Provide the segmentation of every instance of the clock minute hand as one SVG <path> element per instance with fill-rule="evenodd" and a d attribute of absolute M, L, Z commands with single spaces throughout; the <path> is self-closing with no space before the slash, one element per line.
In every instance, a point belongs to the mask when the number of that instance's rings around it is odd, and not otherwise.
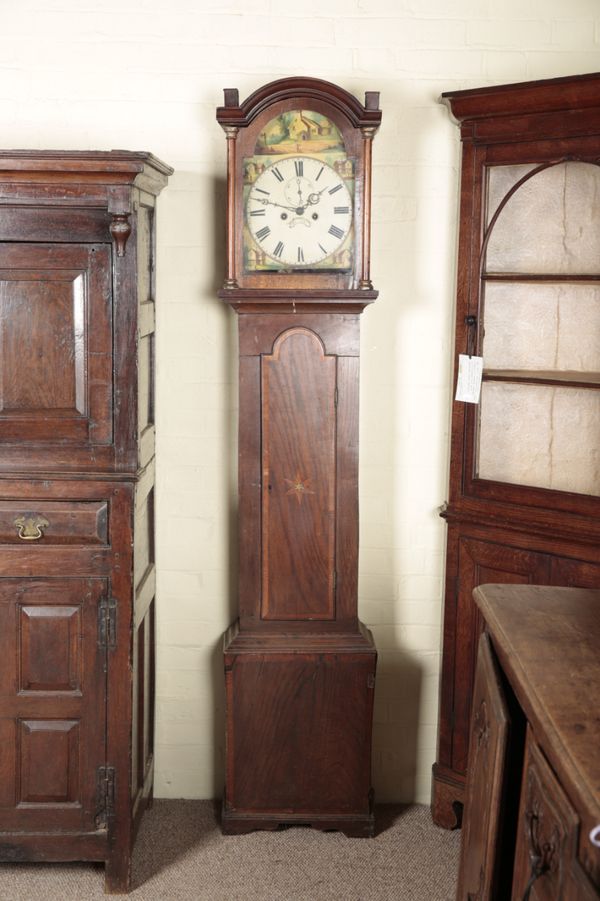
<path fill-rule="evenodd" d="M 267 199 L 254 197 L 251 199 L 264 205 L 273 205 L 280 208 L 294 212 L 296 212 L 298 208 L 293 206 L 284 205 Z"/>

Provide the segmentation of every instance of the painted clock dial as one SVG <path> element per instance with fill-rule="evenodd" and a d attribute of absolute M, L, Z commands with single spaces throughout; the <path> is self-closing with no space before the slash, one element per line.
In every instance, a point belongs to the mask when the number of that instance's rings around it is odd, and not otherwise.
<path fill-rule="evenodd" d="M 331 166 L 319 158 L 299 155 L 281 158 L 266 168 L 255 181 L 246 199 L 246 223 L 256 247 L 271 260 L 282 265 L 297 268 L 309 268 L 333 255 L 345 241 L 351 229 L 353 214 L 352 198 L 344 180 Z"/>

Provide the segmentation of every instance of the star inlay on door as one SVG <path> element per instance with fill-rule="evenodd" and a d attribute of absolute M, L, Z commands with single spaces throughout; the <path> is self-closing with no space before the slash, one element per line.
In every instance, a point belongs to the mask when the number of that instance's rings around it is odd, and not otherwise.
<path fill-rule="evenodd" d="M 295 495 L 298 504 L 302 504 L 303 499 L 306 494 L 314 495 L 316 493 L 308 488 L 311 480 L 309 478 L 303 479 L 299 472 L 297 472 L 293 480 L 285 479 L 283 480 L 291 487 L 286 491 L 286 495 Z"/>

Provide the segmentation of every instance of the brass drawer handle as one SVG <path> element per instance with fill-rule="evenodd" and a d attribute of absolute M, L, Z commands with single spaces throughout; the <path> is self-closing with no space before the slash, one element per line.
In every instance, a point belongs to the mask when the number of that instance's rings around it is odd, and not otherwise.
<path fill-rule="evenodd" d="M 31 514 L 29 515 L 20 515 L 13 520 L 13 524 L 16 526 L 18 537 L 23 540 L 28 541 L 38 540 L 43 537 L 44 531 L 49 525 L 48 519 L 38 514 Z"/>

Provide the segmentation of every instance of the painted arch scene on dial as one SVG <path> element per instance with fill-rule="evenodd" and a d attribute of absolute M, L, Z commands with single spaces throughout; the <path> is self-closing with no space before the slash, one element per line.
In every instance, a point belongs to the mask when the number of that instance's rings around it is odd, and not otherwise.
<path fill-rule="evenodd" d="M 259 136 L 253 156 L 243 159 L 244 185 L 244 267 L 246 272 L 304 270 L 348 271 L 352 269 L 354 236 L 353 218 L 354 206 L 354 169 L 352 161 L 347 155 L 342 137 L 337 127 L 326 117 L 314 111 L 293 110 L 284 113 L 269 121 Z"/>

